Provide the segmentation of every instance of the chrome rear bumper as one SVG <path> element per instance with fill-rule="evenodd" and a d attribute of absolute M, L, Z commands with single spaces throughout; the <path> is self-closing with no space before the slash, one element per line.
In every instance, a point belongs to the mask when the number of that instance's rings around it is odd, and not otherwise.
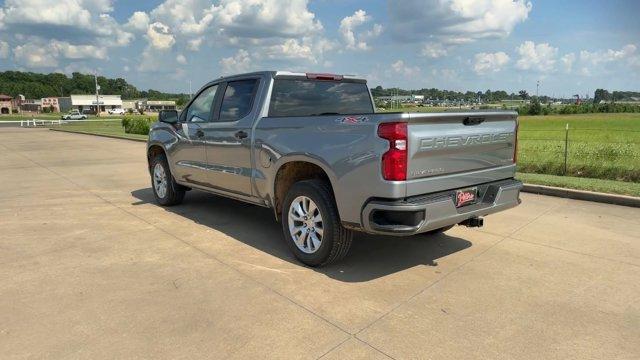
<path fill-rule="evenodd" d="M 508 179 L 499 181 L 477 185 L 479 202 L 464 207 L 456 208 L 454 200 L 456 189 L 425 195 L 416 196 L 399 200 L 375 199 L 368 201 L 362 210 L 361 221 L 365 231 L 370 233 L 396 235 L 410 235 L 424 232 L 460 223 L 468 219 L 487 215 L 511 208 L 520 204 L 519 194 L 523 183 L 514 179 Z"/>

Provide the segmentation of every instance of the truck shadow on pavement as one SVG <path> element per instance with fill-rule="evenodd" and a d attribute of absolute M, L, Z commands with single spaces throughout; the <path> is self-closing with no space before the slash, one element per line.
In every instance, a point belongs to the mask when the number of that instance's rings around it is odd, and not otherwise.
<path fill-rule="evenodd" d="M 471 247 L 472 243 L 466 240 L 444 234 L 432 235 L 419 235 L 407 237 L 378 236 L 361 233 L 356 233 L 350 252 L 343 260 L 336 264 L 314 270 L 334 279 L 345 282 L 365 282 L 417 266 L 438 266 L 437 260 L 446 256 Z M 273 210 L 198 191 L 189 191 L 181 205 L 163 209 L 223 233 L 256 249 L 296 265 L 303 266 L 291 253 L 284 241 L 280 224 L 274 220 Z M 140 200 L 132 205 L 156 204 L 150 187 L 133 191 L 132 196 Z"/>

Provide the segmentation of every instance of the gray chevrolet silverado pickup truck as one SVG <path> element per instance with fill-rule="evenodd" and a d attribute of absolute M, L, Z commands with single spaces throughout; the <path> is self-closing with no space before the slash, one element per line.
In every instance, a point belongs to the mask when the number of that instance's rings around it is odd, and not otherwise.
<path fill-rule="evenodd" d="M 351 76 L 267 71 L 220 78 L 205 85 L 182 111 L 162 111 L 150 130 L 147 153 L 153 191 L 158 204 L 169 206 L 179 204 L 189 189 L 201 190 L 273 209 L 276 220 L 281 221 L 285 240 L 295 256 L 306 265 L 320 266 L 334 262 L 345 256 L 350 246 L 354 231 L 402 236 L 445 231 L 455 225 L 482 226 L 483 216 L 517 206 L 522 183 L 515 179 L 518 118 L 514 112 L 407 113 L 377 113 L 365 80 Z"/>

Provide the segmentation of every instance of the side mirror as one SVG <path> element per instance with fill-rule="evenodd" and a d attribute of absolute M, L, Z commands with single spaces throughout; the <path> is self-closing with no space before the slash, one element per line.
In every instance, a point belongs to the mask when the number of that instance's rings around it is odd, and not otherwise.
<path fill-rule="evenodd" d="M 159 113 L 158 117 L 158 121 L 174 125 L 178 123 L 178 112 L 175 110 L 161 110 Z"/>

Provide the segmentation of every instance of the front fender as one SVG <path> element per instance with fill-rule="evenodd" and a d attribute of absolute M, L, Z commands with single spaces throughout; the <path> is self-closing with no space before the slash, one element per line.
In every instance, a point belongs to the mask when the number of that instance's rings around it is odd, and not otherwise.
<path fill-rule="evenodd" d="M 175 133 L 172 129 L 169 129 L 162 125 L 154 124 L 149 134 L 147 145 L 147 157 L 149 160 L 149 151 L 151 147 L 156 146 L 161 147 L 167 157 L 167 158 L 171 172 L 174 173 L 173 164 L 171 160 L 172 155 L 174 146 L 177 143 L 178 139 Z"/>

